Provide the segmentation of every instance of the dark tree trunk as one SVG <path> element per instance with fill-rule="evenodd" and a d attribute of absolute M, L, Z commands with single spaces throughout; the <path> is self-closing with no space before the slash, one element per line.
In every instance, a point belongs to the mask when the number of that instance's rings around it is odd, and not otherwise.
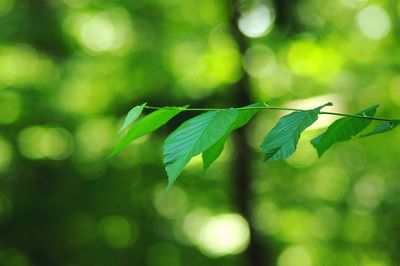
<path fill-rule="evenodd" d="M 237 130 L 234 139 L 234 160 L 232 170 L 231 168 L 234 190 L 234 199 L 237 209 L 248 222 L 250 226 L 250 242 L 245 253 L 245 258 L 247 266 L 266 266 L 273 265 L 268 245 L 262 243 L 260 238 L 257 234 L 252 226 L 252 212 L 251 208 L 252 196 L 251 190 L 252 172 L 253 153 L 248 144 L 248 134 L 246 126 Z M 244 70 L 241 79 L 234 85 L 235 89 L 232 91 L 233 97 L 232 101 L 235 106 L 243 106 L 251 103 L 250 82 L 248 74 Z M 232 34 L 242 55 L 243 55 L 248 47 L 248 43 L 246 37 L 238 30 L 237 23 L 239 16 L 239 1 L 235 0 L 229 2 L 231 17 L 230 25 Z"/>
<path fill-rule="evenodd" d="M 250 242 L 245 254 L 246 264 L 250 266 L 267 266 L 274 265 L 275 257 L 271 251 L 271 247 L 268 243 L 268 239 L 262 239 L 253 228 L 252 223 L 252 208 L 251 210 L 252 195 L 251 190 L 253 153 L 248 144 L 248 135 L 246 127 L 237 130 L 234 140 L 234 164 L 232 168 L 232 174 L 234 190 L 234 201 L 238 210 L 249 223 L 250 227 Z M 285 36 L 291 35 L 303 31 L 301 23 L 299 23 L 296 12 L 300 0 L 272 0 L 275 11 L 276 17 L 275 23 L 280 35 Z M 230 16 L 230 26 L 232 34 L 238 46 L 240 52 L 243 56 L 249 46 L 248 40 L 240 31 L 237 23 L 240 16 L 240 4 L 246 1 L 236 0 L 228 0 Z M 243 106 L 252 103 L 250 88 L 250 80 L 248 74 L 244 70 L 241 78 L 235 85 L 235 90 L 233 90 L 233 97 L 232 101 L 234 106 Z"/>
<path fill-rule="evenodd" d="M 298 0 L 273 0 L 274 7 L 276 16 L 275 23 L 281 35 L 290 35 L 294 33 L 299 33 L 304 30 L 302 24 L 298 21 L 297 8 L 300 1 Z"/>

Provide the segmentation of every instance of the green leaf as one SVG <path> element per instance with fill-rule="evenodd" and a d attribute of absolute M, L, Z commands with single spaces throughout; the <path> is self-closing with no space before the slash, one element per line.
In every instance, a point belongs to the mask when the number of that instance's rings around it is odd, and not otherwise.
<path fill-rule="evenodd" d="M 320 158 L 325 151 L 329 149 L 332 145 L 338 142 L 347 141 L 358 134 L 368 126 L 372 121 L 372 120 L 356 118 L 352 117 L 346 117 L 337 120 L 330 125 L 326 131 L 312 140 L 311 139 L 311 143 L 317 151 Z M 377 109 L 379 105 L 374 105 L 356 114 L 361 115 L 371 116 L 375 115 Z"/>
<path fill-rule="evenodd" d="M 227 132 L 213 145 L 202 153 L 203 164 L 204 166 L 204 170 L 208 169 L 211 164 L 219 157 L 223 150 L 226 141 L 231 133 L 235 130 L 246 125 L 259 110 L 260 109 L 236 109 L 238 112 L 236 119 Z M 256 103 L 245 107 L 261 107 L 264 105 L 261 103 Z"/>
<path fill-rule="evenodd" d="M 388 121 L 381 124 L 376 127 L 371 131 L 367 133 L 360 136 L 361 138 L 373 135 L 384 133 L 388 131 L 390 131 L 394 129 L 398 126 L 400 125 L 400 120 L 391 120 L 393 121 Z"/>
<path fill-rule="evenodd" d="M 170 187 L 175 182 L 177 178 L 191 158 L 205 151 L 223 137 L 235 121 L 238 113 L 236 109 L 228 109 L 226 110 L 210 111 L 195 117 L 185 122 L 167 137 L 164 146 L 164 162 L 168 176 L 168 183 Z"/>
<path fill-rule="evenodd" d="M 303 111 L 294 112 L 287 115 L 281 118 L 277 124 L 268 134 L 265 138 L 261 147 L 265 155 L 264 161 L 273 161 L 286 158 L 295 152 L 296 148 L 302 132 L 316 121 L 317 121 L 319 112 L 323 107 L 333 105 L 330 103 L 321 106 L 314 109 Z"/>
<path fill-rule="evenodd" d="M 128 127 L 139 117 L 147 103 L 144 103 L 144 104 L 137 106 L 136 106 L 129 111 L 126 117 L 122 126 L 119 130 L 117 134 L 119 134 Z"/>
<path fill-rule="evenodd" d="M 185 106 L 178 109 L 169 109 L 169 107 L 155 111 L 146 116 L 140 120 L 135 124 L 133 126 L 128 132 L 114 148 L 110 156 L 113 156 L 119 152 L 128 145 L 128 144 L 142 136 L 143 136 L 156 130 L 165 124 L 189 106 Z"/>

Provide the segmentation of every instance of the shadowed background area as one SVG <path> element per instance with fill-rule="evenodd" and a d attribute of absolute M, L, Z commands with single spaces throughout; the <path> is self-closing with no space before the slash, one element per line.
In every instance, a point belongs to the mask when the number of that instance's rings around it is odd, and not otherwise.
<path fill-rule="evenodd" d="M 399 132 L 337 144 L 320 159 L 308 141 L 333 121 L 331 116 L 324 116 L 304 134 L 295 155 L 286 161 L 263 164 L 259 146 L 266 134 L 284 112 L 261 111 L 246 129 L 237 131 L 225 146 L 223 154 L 207 172 L 203 173 L 201 157 L 194 158 L 169 192 L 165 193 L 167 180 L 162 163 L 162 147 L 164 138 L 193 113 L 183 113 L 156 133 L 139 139 L 113 158 L 107 157 L 119 138 L 116 133 L 126 113 L 134 106 L 146 102 L 153 106 L 189 104 L 193 107 L 229 107 L 273 99 L 270 105 L 309 108 L 331 101 L 335 104 L 325 110 L 353 113 L 376 103 L 380 104 L 379 116 L 400 118 L 400 4 L 395 0 L 333 0 L 218 1 L 210 0 L 0 0 L 0 266 L 114 266 L 137 265 L 162 266 L 244 265 L 315 266 L 396 266 L 400 260 L 400 166 L 400 143 Z"/>

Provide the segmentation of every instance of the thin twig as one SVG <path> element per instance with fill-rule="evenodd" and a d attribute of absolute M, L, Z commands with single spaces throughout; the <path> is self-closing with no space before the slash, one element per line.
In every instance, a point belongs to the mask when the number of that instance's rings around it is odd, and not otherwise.
<path fill-rule="evenodd" d="M 355 118 L 372 120 L 390 122 L 400 120 L 398 119 L 393 119 L 387 118 L 377 117 L 362 115 L 347 114 L 334 112 L 330 112 L 320 111 L 319 114 L 326 115 L 330 115 Z M 233 108 L 193 108 L 171 107 L 162 107 L 146 106 L 143 108 L 156 110 L 165 109 L 175 110 L 188 111 L 219 111 L 223 110 L 232 109 Z M 266 110 L 287 111 L 296 111 L 294 112 L 308 111 L 304 109 L 291 108 L 279 107 L 272 107 L 267 104 L 263 105 L 265 106 L 258 106 L 260 107 L 252 106 L 235 108 L 235 109 L 240 110 L 249 110 L 262 109 Z"/>

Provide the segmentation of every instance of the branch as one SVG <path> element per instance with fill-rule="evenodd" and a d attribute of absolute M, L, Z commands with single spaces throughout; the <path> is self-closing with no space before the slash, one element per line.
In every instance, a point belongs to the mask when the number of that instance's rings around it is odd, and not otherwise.
<path fill-rule="evenodd" d="M 365 115 L 343 114 L 345 113 L 330 112 L 320 111 L 319 114 L 324 115 L 330 115 L 355 118 L 371 120 L 382 121 L 389 122 L 400 121 L 400 119 L 396 119 L 377 117 L 369 116 Z M 146 106 L 143 108 L 148 109 L 153 109 L 157 110 L 162 109 L 176 110 L 187 111 L 219 111 L 223 110 L 232 109 L 233 108 L 192 108 L 170 107 L 162 107 Z M 233 109 L 242 110 L 250 110 L 259 109 L 277 111 L 293 111 L 297 112 L 306 111 L 308 110 L 302 109 L 292 108 L 278 107 L 274 107 L 270 106 L 266 103 L 263 104 L 266 106 L 256 107 L 243 107 L 235 108 Z"/>

